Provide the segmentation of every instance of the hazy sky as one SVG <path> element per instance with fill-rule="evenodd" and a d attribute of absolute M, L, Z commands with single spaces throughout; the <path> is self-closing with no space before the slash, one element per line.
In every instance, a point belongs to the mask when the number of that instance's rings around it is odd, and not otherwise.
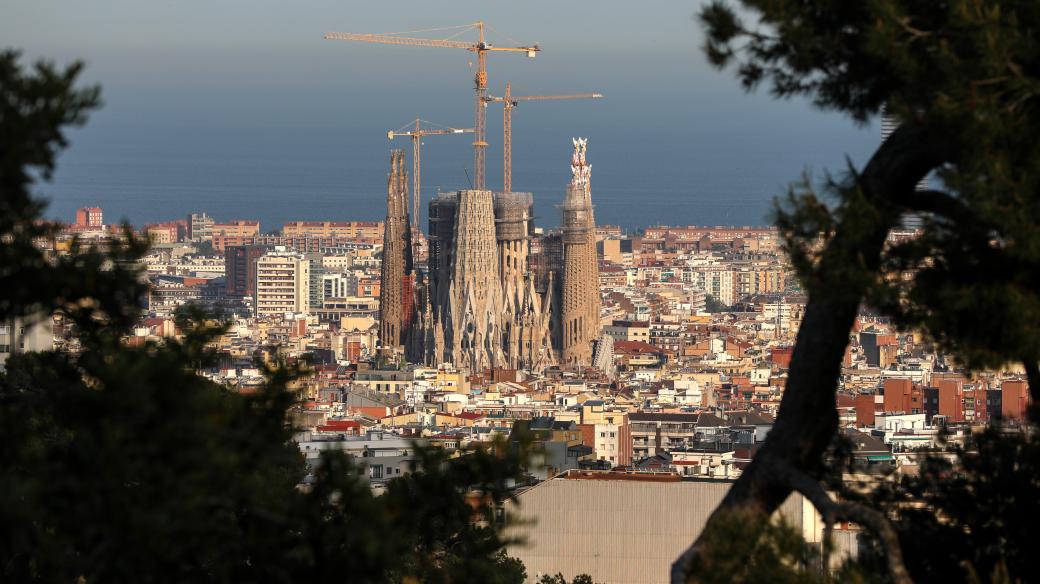
<path fill-rule="evenodd" d="M 535 60 L 509 53 L 489 57 L 490 90 L 496 94 L 509 79 L 516 94 L 598 91 L 607 95 L 601 101 L 522 105 L 514 117 L 516 183 L 559 167 L 561 183 L 566 179 L 567 136 L 588 134 L 593 165 L 616 168 L 639 161 L 634 175 L 722 185 L 727 174 L 756 173 L 766 182 L 757 197 L 767 200 L 804 169 L 841 168 L 846 154 L 861 162 L 878 140 L 874 128 L 857 128 L 841 115 L 821 113 L 802 102 L 775 102 L 764 92 L 745 96 L 731 74 L 710 69 L 700 52 L 701 34 L 694 18 L 699 2 L 598 0 L 594 2 L 528 1 L 398 0 L 387 2 L 233 0 L 0 0 L 0 45 L 22 48 L 29 58 L 84 59 L 88 65 L 85 79 L 103 84 L 105 107 L 93 115 L 89 127 L 75 134 L 68 181 L 57 176 L 55 206 L 65 213 L 61 197 L 87 195 L 75 167 L 92 156 L 163 156 L 169 159 L 204 152 L 209 158 L 251 155 L 288 158 L 310 148 L 318 165 L 324 153 L 345 165 L 347 178 L 385 166 L 386 132 L 418 116 L 444 125 L 472 126 L 472 55 L 462 50 L 401 47 L 322 40 L 324 31 L 392 32 L 462 24 L 482 18 L 497 30 L 488 36 L 497 45 L 539 42 L 543 50 Z M 470 165 L 465 140 L 445 139 L 429 150 L 430 179 L 448 183 Z M 500 109 L 489 110 L 488 178 L 493 184 L 500 175 L 498 143 Z M 452 33 L 430 31 L 415 36 L 442 37 Z"/>

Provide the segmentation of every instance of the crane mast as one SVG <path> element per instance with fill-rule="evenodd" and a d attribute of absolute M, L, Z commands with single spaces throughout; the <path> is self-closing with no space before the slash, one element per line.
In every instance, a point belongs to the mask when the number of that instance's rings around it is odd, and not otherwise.
<path fill-rule="evenodd" d="M 502 97 L 488 96 L 484 98 L 485 102 L 495 102 L 503 104 L 503 192 L 512 192 L 512 126 L 511 121 L 512 111 L 521 101 L 571 100 L 578 99 L 598 99 L 604 96 L 599 93 L 587 93 L 556 95 L 513 96 L 511 92 L 511 84 L 507 82 L 505 88 L 505 92 Z"/>
<path fill-rule="evenodd" d="M 486 141 L 486 119 L 485 110 L 487 98 L 487 53 L 492 51 L 522 53 L 533 59 L 540 50 L 538 45 L 511 47 L 495 47 L 486 42 L 485 33 L 485 22 L 478 21 L 473 24 L 455 28 L 478 29 L 478 42 L 471 42 L 446 39 L 432 39 L 398 36 L 394 34 L 334 33 L 325 33 L 324 38 L 330 40 L 339 40 L 398 45 L 464 49 L 477 54 L 477 69 L 474 81 L 475 90 L 474 159 L 474 189 L 486 189 L 485 157 Z"/>
<path fill-rule="evenodd" d="M 418 225 L 421 202 L 421 153 L 422 138 L 426 136 L 439 135 L 474 133 L 474 128 L 457 128 L 423 129 L 421 125 L 422 120 L 416 117 L 413 128 L 405 132 L 403 129 L 387 131 L 387 136 L 389 140 L 399 137 L 408 137 L 412 139 L 413 178 L 412 201 L 412 213 L 413 245 L 418 245 Z M 412 126 L 412 122 L 404 127 Z"/>

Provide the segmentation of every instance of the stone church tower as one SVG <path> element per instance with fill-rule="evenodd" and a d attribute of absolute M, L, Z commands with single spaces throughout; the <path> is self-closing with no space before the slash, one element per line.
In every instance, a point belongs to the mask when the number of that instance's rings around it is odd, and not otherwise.
<path fill-rule="evenodd" d="M 561 206 L 562 216 L 563 270 L 561 286 L 562 290 L 558 336 L 561 352 L 561 362 L 570 364 L 591 365 L 594 342 L 599 337 L 600 331 L 599 315 L 600 303 L 594 217 L 590 185 L 591 167 L 586 160 L 587 139 L 573 139 L 574 149 L 571 166 L 572 178 Z"/>
<path fill-rule="evenodd" d="M 585 161 L 586 139 L 575 139 L 571 168 L 573 174 L 563 205 L 563 225 L 558 283 L 550 273 L 547 283 L 537 283 L 531 263 L 531 248 L 533 197 L 528 193 L 493 193 L 487 190 L 467 190 L 440 194 L 429 202 L 429 272 L 424 284 L 413 283 L 404 172 L 400 155 L 395 153 L 388 192 L 388 210 L 384 248 L 381 338 L 385 347 L 406 345 L 409 360 L 435 365 L 447 362 L 474 372 L 490 368 L 541 369 L 555 364 L 560 357 L 566 363 L 590 365 L 593 357 L 592 343 L 600 334 L 598 274 L 594 222 L 589 183 L 591 167 Z"/>
<path fill-rule="evenodd" d="M 533 196 L 529 193 L 499 193 L 495 198 L 495 215 L 498 250 L 498 265 L 504 302 L 502 318 L 503 326 L 503 343 L 506 360 L 505 366 L 514 369 L 528 368 L 538 370 L 555 362 L 551 340 L 551 305 L 550 296 L 543 297 L 536 292 L 535 275 L 530 264 L 530 239 L 533 232 Z"/>
<path fill-rule="evenodd" d="M 501 317 L 503 307 L 497 267 L 497 253 L 495 235 L 495 222 L 492 193 L 484 190 L 467 190 L 458 192 L 454 225 L 454 236 L 447 292 L 447 303 L 441 310 L 447 317 L 444 331 L 445 343 L 451 362 L 474 371 L 503 365 L 504 361 L 500 340 L 502 328 Z"/>
<path fill-rule="evenodd" d="M 398 149 L 391 152 L 391 171 L 388 179 L 387 196 L 387 213 L 385 224 L 381 272 L 379 344 L 384 354 L 401 353 L 409 332 L 413 311 L 413 278 L 411 230 L 408 212 L 408 190 L 403 151 Z"/>
<path fill-rule="evenodd" d="M 494 193 L 484 190 L 467 190 L 449 194 L 441 194 L 430 202 L 430 269 L 426 308 L 421 315 L 424 361 L 431 365 L 448 362 L 475 372 L 493 367 L 539 369 L 554 363 L 550 334 L 551 304 L 536 292 L 529 262 L 532 196 L 525 193 Z"/>

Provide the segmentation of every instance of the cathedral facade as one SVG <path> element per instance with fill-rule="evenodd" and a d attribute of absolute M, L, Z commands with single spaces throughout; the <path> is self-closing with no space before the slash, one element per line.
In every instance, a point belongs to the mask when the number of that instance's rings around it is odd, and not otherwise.
<path fill-rule="evenodd" d="M 563 265 L 543 275 L 540 287 L 532 265 L 533 197 L 528 193 L 495 193 L 482 189 L 439 194 L 429 204 L 428 270 L 424 279 L 418 281 L 412 272 L 410 248 L 399 244 L 407 235 L 407 208 L 401 221 L 396 198 L 388 196 L 387 242 L 384 246 L 384 285 L 407 293 L 411 287 L 411 315 L 398 317 L 406 304 L 389 295 L 390 304 L 380 306 L 382 313 L 401 326 L 401 336 L 388 335 L 386 340 L 403 350 L 409 361 L 434 365 L 447 362 L 474 371 L 495 368 L 540 370 L 560 362 L 591 365 L 594 341 L 599 335 L 599 296 L 594 224 L 589 183 L 592 168 L 585 161 L 586 139 L 576 139 L 571 163 L 572 177 L 563 205 Z M 405 172 L 398 165 L 391 175 L 390 185 Z M 392 214 L 399 236 L 390 236 Z M 403 275 L 387 274 L 388 268 Z"/>

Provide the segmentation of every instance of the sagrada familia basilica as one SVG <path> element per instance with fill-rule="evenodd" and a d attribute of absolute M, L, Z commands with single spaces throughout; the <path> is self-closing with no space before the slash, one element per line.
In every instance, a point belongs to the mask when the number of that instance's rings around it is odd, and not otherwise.
<path fill-rule="evenodd" d="M 590 186 L 591 168 L 586 159 L 587 139 L 573 139 L 572 177 L 563 202 L 561 233 L 542 239 L 536 267 L 533 252 L 533 199 L 530 193 L 494 193 L 488 190 L 467 190 L 437 195 L 429 204 L 429 254 L 425 277 L 414 268 L 407 182 L 402 150 L 392 151 L 382 265 L 380 343 L 384 355 L 403 355 L 409 362 L 433 365 L 448 363 L 474 371 L 495 367 L 538 370 L 556 364 L 591 365 L 594 342 L 600 337 L 598 271 L 594 220 Z"/>

